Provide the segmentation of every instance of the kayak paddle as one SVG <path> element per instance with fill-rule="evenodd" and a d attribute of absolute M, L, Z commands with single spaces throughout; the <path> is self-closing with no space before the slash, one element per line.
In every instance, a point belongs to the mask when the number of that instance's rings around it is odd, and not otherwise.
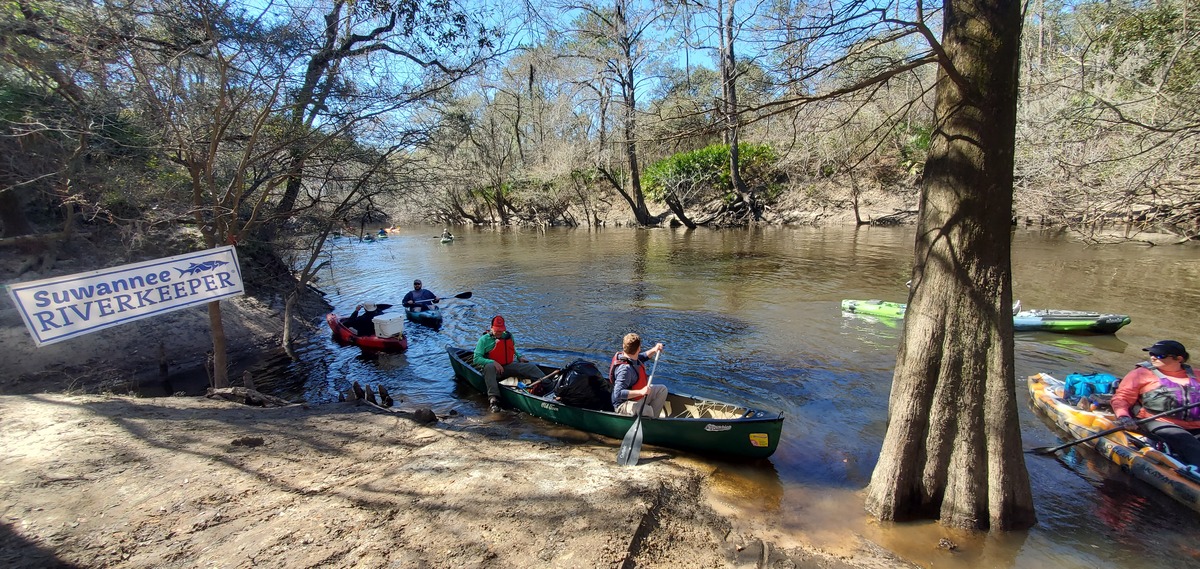
<path fill-rule="evenodd" d="M 1114 427 L 1077 440 L 1072 441 L 1053 447 L 1037 447 L 1026 451 L 1026 453 L 1037 454 L 1053 454 L 1059 450 L 1111 434 L 1118 431 L 1125 430 L 1121 427 Z M 1186 406 L 1156 414 L 1146 418 L 1136 420 L 1135 424 L 1140 425 L 1158 418 L 1190 409 L 1200 407 L 1200 401 Z"/>
<path fill-rule="evenodd" d="M 618 464 L 622 466 L 629 466 L 636 465 L 638 461 L 643 438 L 643 434 L 641 426 L 642 414 L 646 400 L 649 396 L 649 392 L 643 397 L 638 407 L 634 422 L 624 438 L 618 453 Z M 654 365 L 647 380 L 647 390 L 652 383 L 653 376 L 656 369 L 660 352 L 655 355 Z"/>
<path fill-rule="evenodd" d="M 473 295 L 472 291 L 467 291 L 455 295 L 451 298 L 464 299 L 470 299 Z M 413 302 L 428 303 L 432 303 L 432 300 L 421 300 Z"/>

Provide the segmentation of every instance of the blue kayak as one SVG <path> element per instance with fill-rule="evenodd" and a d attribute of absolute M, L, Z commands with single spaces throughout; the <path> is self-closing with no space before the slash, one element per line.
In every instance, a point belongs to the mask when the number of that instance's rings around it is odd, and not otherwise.
<path fill-rule="evenodd" d="M 407 319 L 412 322 L 432 327 L 439 327 L 443 321 L 443 317 L 440 309 L 436 307 L 415 311 L 406 309 L 405 312 Z"/>

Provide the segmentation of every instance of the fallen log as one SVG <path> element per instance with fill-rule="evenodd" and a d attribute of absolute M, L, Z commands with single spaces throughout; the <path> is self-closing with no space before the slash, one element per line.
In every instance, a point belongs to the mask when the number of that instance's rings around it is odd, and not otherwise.
<path fill-rule="evenodd" d="M 219 398 L 234 402 L 266 407 L 282 407 L 300 404 L 291 402 L 285 399 L 261 393 L 256 390 L 243 387 L 230 387 L 228 388 L 209 388 L 207 392 L 207 397 L 215 399 Z"/>

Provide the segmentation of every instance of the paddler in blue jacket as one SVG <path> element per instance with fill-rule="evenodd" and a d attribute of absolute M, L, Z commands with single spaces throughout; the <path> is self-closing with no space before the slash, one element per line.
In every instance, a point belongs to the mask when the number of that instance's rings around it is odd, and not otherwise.
<path fill-rule="evenodd" d="M 431 291 L 423 288 L 422 281 L 418 279 L 413 282 L 414 289 L 406 294 L 402 299 L 402 303 L 409 311 L 419 311 L 433 308 L 432 304 L 438 303 L 441 300 Z"/>
<path fill-rule="evenodd" d="M 644 363 L 663 351 L 663 344 L 659 343 L 645 352 L 640 351 L 642 340 L 637 333 L 629 333 L 623 337 L 622 351 L 616 353 L 611 361 L 609 374 L 612 385 L 612 402 L 615 412 L 631 416 L 639 413 L 644 416 L 657 417 L 664 407 L 668 394 L 667 388 L 661 385 L 651 384 Z"/>

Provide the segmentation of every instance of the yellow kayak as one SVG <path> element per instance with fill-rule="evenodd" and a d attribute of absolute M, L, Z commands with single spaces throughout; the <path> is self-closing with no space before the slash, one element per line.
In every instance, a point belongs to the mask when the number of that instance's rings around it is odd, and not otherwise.
<path fill-rule="evenodd" d="M 1140 480 L 1156 488 L 1194 510 L 1200 512 L 1200 476 L 1195 469 L 1150 446 L 1147 438 L 1124 431 L 1117 431 L 1080 444 L 1090 447 Z M 1111 412 L 1085 410 L 1069 404 L 1062 398 L 1064 382 L 1044 373 L 1028 377 L 1028 389 L 1035 408 L 1043 412 L 1074 439 L 1081 439 L 1115 427 L 1114 416 Z"/>

